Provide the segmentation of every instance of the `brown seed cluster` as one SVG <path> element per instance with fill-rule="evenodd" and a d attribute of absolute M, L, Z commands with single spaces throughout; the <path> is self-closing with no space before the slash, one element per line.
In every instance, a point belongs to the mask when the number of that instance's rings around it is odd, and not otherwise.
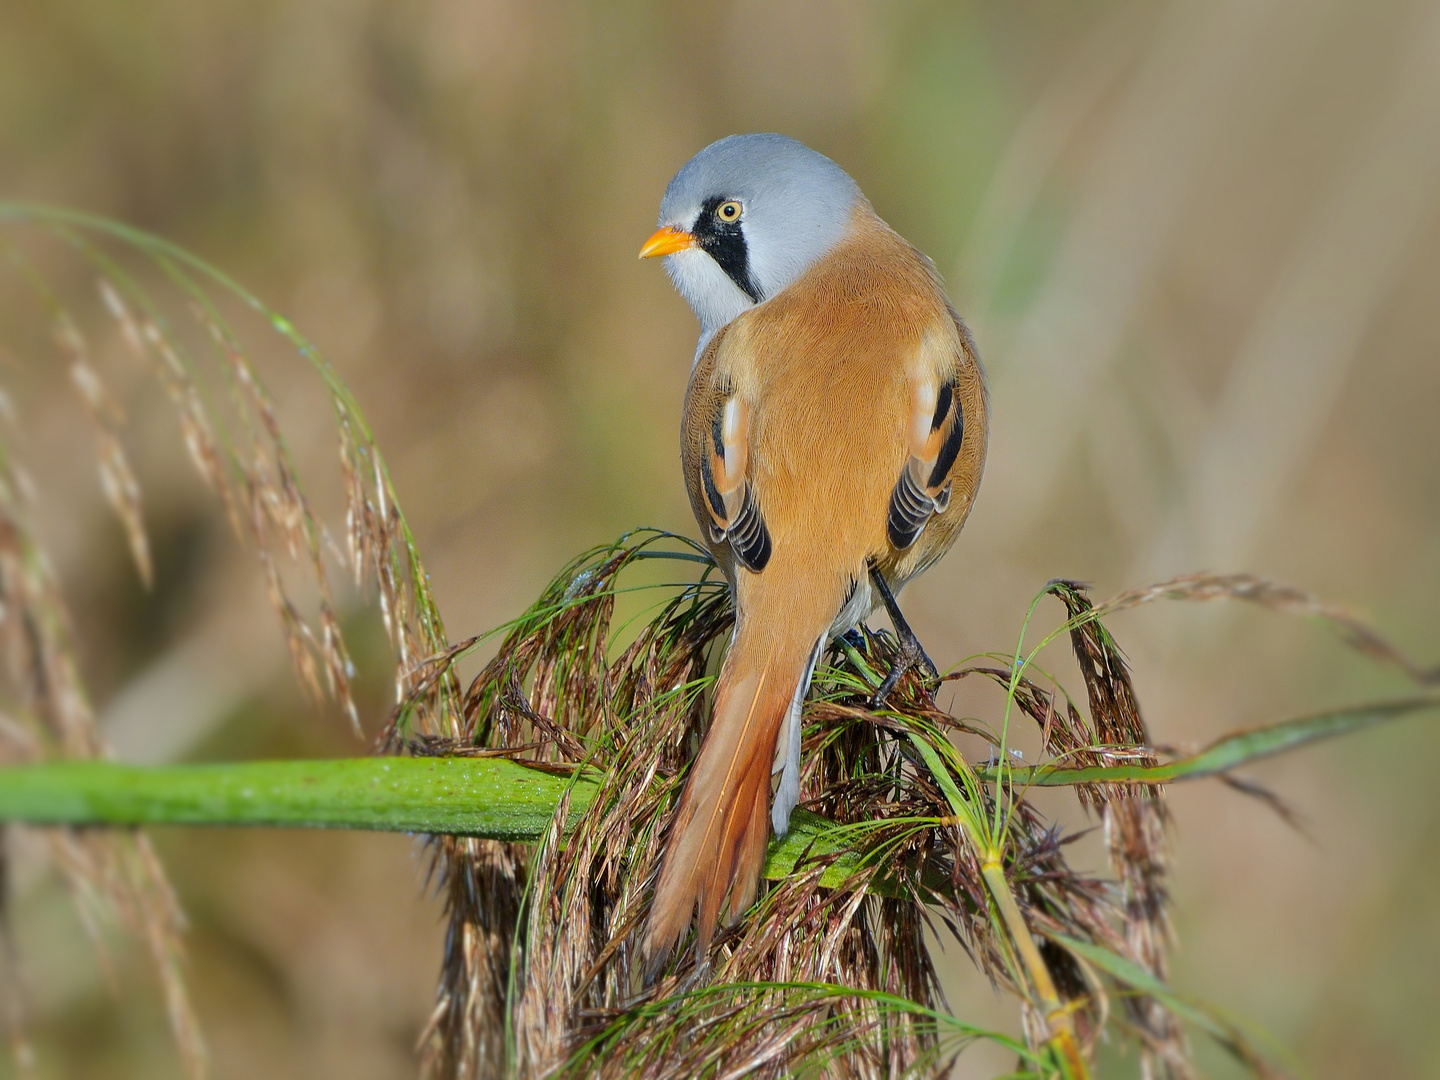
<path fill-rule="evenodd" d="M 583 814 L 561 809 L 544 839 L 534 847 L 452 838 L 434 841 L 435 873 L 451 919 L 437 1006 L 422 1043 L 432 1076 L 481 1077 L 509 1068 L 525 1076 L 783 1076 L 795 1072 L 864 1077 L 939 1072 L 977 1034 L 947 1018 L 929 953 L 927 932 L 955 938 L 985 976 L 1018 999 L 1029 1046 L 1018 1051 L 1041 1061 L 1056 1035 L 982 869 L 985 854 L 957 817 L 944 789 L 960 789 L 994 827 L 1003 875 L 1086 1059 L 1092 1055 L 1119 993 L 1125 1023 L 1107 1028 L 1138 1047 L 1148 1077 L 1196 1076 L 1184 1031 L 1165 1001 L 1135 989 L 1140 978 L 1163 982 L 1168 969 L 1167 820 L 1162 787 L 1129 783 L 1083 784 L 1076 794 L 1102 821 L 1114 877 L 1098 880 L 1068 864 L 1065 837 L 1003 774 L 983 784 L 953 751 L 952 735 L 977 735 L 999 748 L 991 729 L 952 716 L 936 703 L 936 687 L 907 674 L 886 711 L 868 707 L 875 679 L 897 656 L 893 637 L 871 632 L 837 646 L 819 670 L 805 711 L 803 807 L 840 827 L 860 868 L 842 883 L 821 881 L 838 856 L 811 852 L 716 938 L 707 956 L 681 953 L 652 985 L 645 982 L 638 941 L 668 819 L 705 721 L 709 677 L 733 619 L 727 592 L 711 573 L 680 589 L 623 649 L 616 645 L 615 601 L 641 561 L 698 557 L 679 539 L 647 531 L 589 553 L 565 569 L 510 630 L 497 655 L 466 691 L 461 730 L 446 736 L 419 731 L 398 709 L 389 741 L 417 753 L 504 753 L 552 770 L 591 769 L 600 789 Z M 1042 731 L 1047 756 L 1078 765 L 1153 764 L 1156 759 L 1119 648 L 1101 623 L 1082 586 L 1057 580 L 1048 589 L 1065 604 L 1071 646 L 1087 686 L 1088 709 L 1008 666 L 972 665 L 946 678 L 983 677 L 1014 688 L 1014 702 Z M 1106 951 L 1141 975 L 1116 980 L 1067 946 L 1074 940 Z M 943 780 L 916 750 L 918 738 L 952 762 Z M 1271 1067 L 1234 1032 L 1234 1042 L 1261 1072 Z"/>
<path fill-rule="evenodd" d="M 0 762 L 13 763 L 59 758 L 94 758 L 106 753 L 80 669 L 67 606 L 30 517 L 35 494 L 12 449 L 14 431 L 6 409 L 6 429 L 0 436 L 0 649 L 7 688 L 8 714 L 0 714 Z M 52 857 L 72 893 L 80 920 L 104 958 L 102 942 L 104 925 L 116 922 L 144 943 L 156 967 L 170 1020 L 187 1074 L 196 1078 L 205 1074 L 205 1046 L 181 975 L 183 915 L 149 839 L 142 833 L 47 829 L 45 834 Z M 140 576 L 148 582 L 152 564 L 140 510 L 140 490 L 117 433 L 124 418 L 93 367 L 85 338 L 63 310 L 56 315 L 54 336 L 95 431 L 102 489 L 119 517 Z M 23 986 L 8 927 L 0 938 L 6 1036 L 22 1066 L 29 1056 L 25 1041 Z M 0 883 L 5 879 L 6 851 L 0 846 Z"/>

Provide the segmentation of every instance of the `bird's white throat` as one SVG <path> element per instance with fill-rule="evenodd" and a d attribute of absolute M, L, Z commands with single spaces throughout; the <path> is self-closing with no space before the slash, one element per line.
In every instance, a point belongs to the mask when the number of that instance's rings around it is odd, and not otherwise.
<path fill-rule="evenodd" d="M 686 301 L 701 323 L 701 337 L 696 355 L 697 359 L 714 333 L 753 305 L 754 301 L 740 288 L 708 254 L 696 247 L 665 257 L 666 269 L 676 289 Z"/>

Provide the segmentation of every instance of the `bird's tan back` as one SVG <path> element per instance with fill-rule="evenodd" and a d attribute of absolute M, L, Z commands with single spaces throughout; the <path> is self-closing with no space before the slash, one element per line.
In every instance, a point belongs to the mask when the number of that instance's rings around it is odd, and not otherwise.
<path fill-rule="evenodd" d="M 826 603 L 839 575 L 864 578 L 867 559 L 891 560 L 894 555 L 886 538 L 886 515 L 891 495 L 907 457 L 912 380 L 922 374 L 954 380 L 968 349 L 932 268 L 914 249 L 863 206 L 846 241 L 785 291 L 735 320 L 704 355 L 694 371 L 685 417 L 686 478 L 699 514 L 703 496 L 698 465 L 717 402 L 736 393 L 750 404 L 749 479 L 774 545 L 774 572 L 739 575 L 740 603 L 762 601 L 766 578 L 785 582 L 788 592 L 815 569 L 830 570 Z M 983 448 L 983 417 L 966 432 L 968 441 Z"/>

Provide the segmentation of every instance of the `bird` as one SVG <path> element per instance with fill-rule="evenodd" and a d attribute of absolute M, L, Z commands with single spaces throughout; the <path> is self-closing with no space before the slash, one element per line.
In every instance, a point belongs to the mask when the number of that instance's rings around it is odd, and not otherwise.
<path fill-rule="evenodd" d="M 912 664 L 937 675 L 895 601 L 895 594 L 950 549 L 970 512 L 983 470 L 989 425 L 985 376 L 971 335 L 949 300 L 935 264 L 881 220 L 854 180 L 830 158 L 783 134 L 730 135 L 702 149 L 675 174 L 663 196 L 657 229 L 642 246 L 640 258 L 664 257 L 668 277 L 701 323 L 681 424 L 681 459 L 688 496 L 705 545 L 726 576 L 735 608 L 734 628 L 714 688 L 710 720 L 670 823 L 641 947 L 651 979 L 696 921 L 696 951 L 703 961 L 720 921 L 735 922 L 755 900 L 771 829 L 783 836 L 801 789 L 801 707 L 823 649 L 885 605 L 901 643 L 900 657 L 874 695 L 878 707 Z"/>

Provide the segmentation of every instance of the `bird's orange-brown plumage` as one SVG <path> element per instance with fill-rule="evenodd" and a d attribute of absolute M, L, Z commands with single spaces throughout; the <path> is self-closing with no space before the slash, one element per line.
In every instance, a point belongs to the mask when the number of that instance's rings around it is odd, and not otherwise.
<path fill-rule="evenodd" d="M 847 237 L 781 293 L 740 315 L 716 334 L 695 366 L 686 396 L 681 455 L 693 509 L 733 587 L 737 625 L 717 683 L 711 722 L 675 816 L 651 911 L 645 949 L 653 959 L 662 956 L 683 936 L 698 903 L 700 946 L 706 947 L 723 908 L 737 917 L 755 897 L 770 830 L 769 804 L 778 737 L 817 650 L 856 591 L 869 598 L 868 569 L 874 565 L 896 590 L 946 551 L 968 514 L 985 455 L 986 421 L 983 376 L 967 334 L 950 307 L 932 265 L 863 205 L 855 209 Z M 887 533 L 887 515 L 901 472 L 917 454 L 922 488 L 945 432 L 916 409 L 934 406 L 937 386 L 952 386 L 964 435 L 954 460 L 934 488 L 948 498 L 909 547 L 899 551 Z M 740 501 L 724 497 L 724 461 L 738 458 L 770 543 L 757 573 L 716 526 Z M 721 431 L 743 431 L 743 454 L 720 454 Z M 742 409 L 727 415 L 724 409 L 737 397 Z"/>

